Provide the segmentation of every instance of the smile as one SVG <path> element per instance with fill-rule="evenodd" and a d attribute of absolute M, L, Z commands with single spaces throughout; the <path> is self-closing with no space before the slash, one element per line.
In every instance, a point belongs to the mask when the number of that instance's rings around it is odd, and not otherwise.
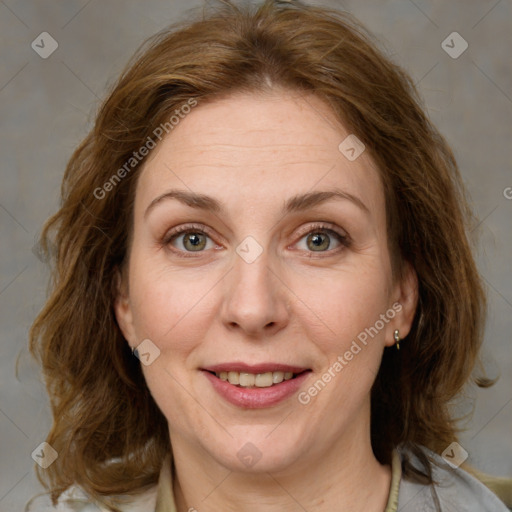
<path fill-rule="evenodd" d="M 264 388 L 279 384 L 285 380 L 289 380 L 298 375 L 291 372 L 285 372 L 281 371 L 269 372 L 255 374 L 243 372 L 230 371 L 228 372 L 224 371 L 215 373 L 216 377 L 233 385 L 246 388 L 258 387 L 259 388 Z"/>
<path fill-rule="evenodd" d="M 274 406 L 297 393 L 312 370 L 301 367 L 271 363 L 255 365 L 249 365 L 242 363 L 227 363 L 204 368 L 202 368 L 202 372 L 217 393 L 225 400 L 238 407 L 252 409 L 265 408 Z"/>

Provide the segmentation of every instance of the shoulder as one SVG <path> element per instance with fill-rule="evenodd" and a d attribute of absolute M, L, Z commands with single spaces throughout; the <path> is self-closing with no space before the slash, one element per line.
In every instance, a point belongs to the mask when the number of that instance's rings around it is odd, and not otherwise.
<path fill-rule="evenodd" d="M 400 484 L 398 508 L 399 512 L 433 512 L 437 510 L 435 504 L 435 495 L 443 512 L 508 512 L 509 510 L 502 501 L 481 482 L 460 467 L 451 466 L 439 455 L 423 447 L 422 449 L 432 462 L 432 472 L 436 484 L 431 486 L 415 483 L 402 479 Z M 406 455 L 415 466 L 420 468 L 419 462 L 415 456 L 401 448 L 399 452 L 401 459 Z"/>
<path fill-rule="evenodd" d="M 109 512 L 107 508 L 93 502 L 81 488 L 77 486 L 72 486 L 59 497 L 57 504 L 53 507 L 49 494 L 43 494 L 33 497 L 26 505 L 24 512 Z M 157 486 L 154 487 L 140 494 L 125 500 L 124 504 L 118 506 L 123 512 L 153 512 L 156 504 Z"/>

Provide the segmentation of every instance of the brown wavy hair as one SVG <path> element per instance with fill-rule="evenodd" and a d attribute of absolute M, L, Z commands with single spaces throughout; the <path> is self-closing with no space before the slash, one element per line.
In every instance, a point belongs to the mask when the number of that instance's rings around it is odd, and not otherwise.
<path fill-rule="evenodd" d="M 419 300 L 412 329 L 398 351 L 387 348 L 371 394 L 371 441 L 376 458 L 389 465 L 393 448 L 404 443 L 417 451 L 422 445 L 440 454 L 456 438 L 457 428 L 449 404 L 471 379 L 481 343 L 485 311 L 485 297 L 467 236 L 474 222 L 454 156 L 446 142 L 427 117 L 414 84 L 406 72 L 386 56 L 366 30 L 349 14 L 324 8 L 269 0 L 251 8 L 223 0 L 211 11 L 178 23 L 152 37 L 139 49 L 100 107 L 93 128 L 71 157 L 63 179 L 61 208 L 46 222 L 40 239 L 52 262 L 51 293 L 29 334 L 31 351 L 41 361 L 54 419 L 47 440 L 60 454 L 54 464 L 37 474 L 55 501 L 70 484 L 78 484 L 95 499 L 117 510 L 109 496 L 136 494 L 157 482 L 163 459 L 171 449 L 166 421 L 150 394 L 139 365 L 117 325 L 113 309 L 118 269 L 122 269 L 129 249 L 135 187 L 143 159 L 98 200 L 96 191 L 104 185 L 178 108 L 194 99 L 200 105 L 233 92 L 266 91 L 273 85 L 315 95 L 326 102 L 349 131 L 362 140 L 379 168 L 384 186 L 388 237 L 394 277 L 400 279 L 407 261 L 417 272 Z M 417 471 L 405 460 L 404 476 L 417 481 L 432 482 L 430 470 Z"/>

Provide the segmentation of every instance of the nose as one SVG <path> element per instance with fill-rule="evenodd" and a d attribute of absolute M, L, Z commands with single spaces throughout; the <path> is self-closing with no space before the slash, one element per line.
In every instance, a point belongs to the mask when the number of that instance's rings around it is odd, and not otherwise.
<path fill-rule="evenodd" d="M 289 323 L 289 316 L 290 292 L 276 271 L 270 268 L 266 250 L 251 264 L 235 254 L 234 267 L 226 276 L 224 292 L 224 298 L 221 310 L 221 318 L 224 325 L 230 330 L 239 330 L 250 337 L 263 338 L 277 333 Z"/>

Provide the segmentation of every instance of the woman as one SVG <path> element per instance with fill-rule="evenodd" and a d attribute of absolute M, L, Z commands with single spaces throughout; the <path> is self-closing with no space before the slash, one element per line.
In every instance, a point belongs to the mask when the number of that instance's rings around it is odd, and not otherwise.
<path fill-rule="evenodd" d="M 467 455 L 457 442 L 455 421 L 448 405 L 470 379 L 481 343 L 486 300 L 465 233 L 472 219 L 452 151 L 422 111 L 411 78 L 379 52 L 364 31 L 350 16 L 324 9 L 267 1 L 253 11 L 226 3 L 218 12 L 157 35 L 132 61 L 101 108 L 95 126 L 71 158 L 64 178 L 62 207 L 44 228 L 43 243 L 53 234 L 57 251 L 52 295 L 32 328 L 31 347 L 43 363 L 55 420 L 47 441 L 59 456 L 40 474 L 59 510 L 83 510 L 92 503 L 104 510 L 211 511 L 335 510 L 340 511 L 453 510 L 504 511 L 507 507 L 485 486 L 459 467 Z"/>

